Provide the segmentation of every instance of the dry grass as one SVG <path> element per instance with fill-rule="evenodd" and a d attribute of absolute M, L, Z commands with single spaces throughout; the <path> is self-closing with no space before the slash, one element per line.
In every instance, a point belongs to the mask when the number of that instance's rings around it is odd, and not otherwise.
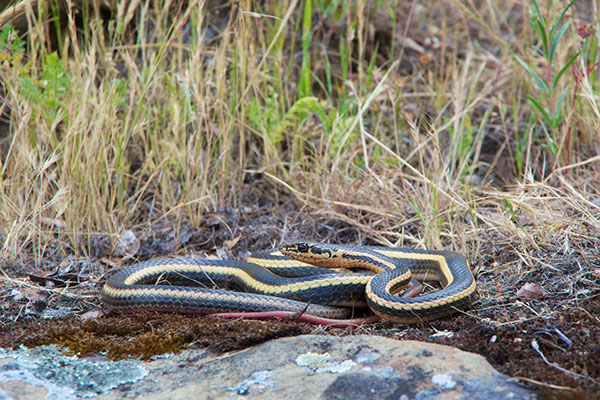
<path fill-rule="evenodd" d="M 571 123 L 574 128 L 570 154 L 548 152 L 540 126 L 523 96 L 536 93 L 534 83 L 512 56 L 541 63 L 527 43 L 538 43 L 524 19 L 531 4 L 511 3 L 505 5 L 448 3 L 434 11 L 417 4 L 408 21 L 397 3 L 397 16 L 383 5 L 375 9 L 359 4 L 342 16 L 329 15 L 331 8 L 315 5 L 314 40 L 306 56 L 312 59 L 312 95 L 321 99 L 320 114 L 287 113 L 297 101 L 298 41 L 302 15 L 291 7 L 273 6 L 255 10 L 250 3 L 210 9 L 202 2 L 158 5 L 148 2 L 116 3 L 111 19 L 100 19 L 100 5 L 84 12 L 86 26 L 76 25 L 75 12 L 58 14 L 26 4 L 30 35 L 23 55 L 5 47 L 2 68 L 5 131 L 2 144 L 2 257 L 12 261 L 27 248 L 40 259 L 49 243 L 60 243 L 77 250 L 93 235 L 108 235 L 116 244 L 120 232 L 143 220 L 147 225 L 166 216 L 176 224 L 186 218 L 197 228 L 203 213 L 224 206 L 238 205 L 245 176 L 260 171 L 310 204 L 326 205 L 341 201 L 341 208 L 386 217 L 386 226 L 366 226 L 378 240 L 390 244 L 406 241 L 437 248 L 451 244 L 467 251 L 466 243 L 481 240 L 482 221 L 497 233 L 522 238 L 525 246 L 536 247 L 540 238 L 524 229 L 506 207 L 505 199 L 530 218 L 535 230 L 547 231 L 543 223 L 561 213 L 563 226 L 580 225 L 580 217 L 597 229 L 597 192 L 586 180 L 594 180 L 595 149 L 598 143 L 596 82 L 583 78 L 573 107 L 563 104 L 564 123 L 553 134 L 561 144 Z M 571 27 L 558 48 L 559 64 L 582 44 L 574 29 L 583 23 L 574 14 Z M 404 238 L 401 228 L 416 219 L 426 228 Z M 574 89 L 575 78 L 567 71 L 558 88 Z M 52 16 L 62 19 L 59 39 L 54 25 L 45 23 Z M 417 44 L 401 47 L 402 31 Z M 353 47 L 337 49 L 348 36 L 354 37 Z M 152 210 L 140 210 L 148 197 L 152 197 Z M 386 51 L 373 56 L 374 41 Z M 52 62 L 51 53 L 57 49 L 62 56 Z M 355 23 L 354 32 L 348 32 L 347 21 Z M 377 36 L 395 32 L 396 36 L 381 39 Z M 316 39 L 330 38 L 320 46 Z M 399 53 L 403 58 L 385 58 Z"/>
<path fill-rule="evenodd" d="M 88 10 L 67 1 L 60 13 L 44 2 L 20 1 L 17 14 L 5 11 L 0 20 L 19 22 L 26 30 L 6 36 L 0 56 L 1 101 L 0 142 L 0 264 L 43 270 L 67 257 L 119 258 L 117 247 L 124 232 L 131 229 L 140 237 L 151 237 L 156 226 L 178 232 L 184 224 L 199 230 L 206 214 L 227 207 L 242 211 L 262 206 L 248 203 L 248 187 L 269 187 L 263 194 L 276 206 L 291 196 L 315 215 L 357 228 L 370 243 L 435 249 L 453 248 L 466 254 L 481 282 L 481 310 L 497 307 L 496 296 L 514 293 L 522 280 L 534 280 L 560 299 L 560 307 L 576 307 L 578 294 L 594 300 L 600 292 L 600 278 L 597 260 L 600 233 L 599 76 L 596 48 L 600 40 L 596 2 L 579 2 L 566 14 L 571 24 L 558 44 L 552 66 L 540 55 L 541 37 L 530 25 L 530 1 L 484 2 L 449 0 L 432 7 L 414 1 L 356 2 L 349 8 L 328 6 L 316 1 L 307 19 L 301 2 L 235 2 L 231 3 L 136 1 L 94 2 Z M 539 84 L 514 57 L 518 57 L 544 79 L 556 77 L 559 69 L 580 49 L 581 53 L 557 82 L 554 92 L 540 96 Z M 526 96 L 530 96 L 562 118 L 551 130 Z M 540 11 L 553 22 L 565 5 L 555 1 L 550 11 L 544 1 Z M 559 308 L 546 308 L 519 321 L 550 318 Z M 272 244 L 296 233 L 281 225 L 271 237 Z M 561 273 L 561 268 L 580 262 L 578 272 Z M 99 241 L 108 246 L 99 255 L 95 249 Z M 482 313 L 475 318 L 493 318 Z"/>

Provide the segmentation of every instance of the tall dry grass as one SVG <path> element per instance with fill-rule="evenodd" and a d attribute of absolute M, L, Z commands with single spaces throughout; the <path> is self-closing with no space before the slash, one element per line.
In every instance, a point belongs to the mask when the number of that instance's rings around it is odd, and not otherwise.
<path fill-rule="evenodd" d="M 86 254 L 97 236 L 107 237 L 115 247 L 122 233 L 131 228 L 142 235 L 158 223 L 200 225 L 203 213 L 224 207 L 242 208 L 246 177 L 260 175 L 281 190 L 292 194 L 316 213 L 330 215 L 362 229 L 368 237 L 383 244 L 434 248 L 453 247 L 477 260 L 481 247 L 493 242 L 515 247 L 526 258 L 541 246 L 596 239 L 600 230 L 598 73 L 597 67 L 598 13 L 583 15 L 578 3 L 568 11 L 570 25 L 558 45 L 554 63 L 562 66 L 574 53 L 588 47 L 559 80 L 552 95 L 540 98 L 536 81 L 516 59 L 516 55 L 543 77 L 549 67 L 539 53 L 540 38 L 530 21 L 531 2 L 491 2 L 447 1 L 434 8 L 415 2 L 355 2 L 351 7 L 337 2 L 238 2 L 222 5 L 201 1 L 180 2 L 112 1 L 109 14 L 100 0 L 83 9 L 68 1 L 62 12 L 43 2 L 19 2 L 27 31 L 5 33 L 0 63 L 3 128 L 0 134 L 0 226 L 2 263 L 18 261 L 37 265 L 49 254 Z M 527 95 L 560 113 L 562 120 L 550 133 Z M 541 10 L 552 21 L 566 5 L 555 2 L 553 8 Z M 592 32 L 586 39 L 580 30 L 588 26 Z M 557 109 L 560 94 L 567 93 Z"/>

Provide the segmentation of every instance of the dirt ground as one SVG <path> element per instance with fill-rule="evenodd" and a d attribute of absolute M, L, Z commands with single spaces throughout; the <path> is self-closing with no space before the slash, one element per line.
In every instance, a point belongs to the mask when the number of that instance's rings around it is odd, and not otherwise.
<path fill-rule="evenodd" d="M 490 240 L 488 248 L 478 251 L 485 257 L 469 260 L 477 278 L 479 298 L 468 312 L 417 326 L 401 326 L 384 321 L 360 327 L 336 328 L 315 325 L 290 319 L 276 320 L 240 320 L 198 316 L 148 313 L 134 316 L 105 315 L 102 310 L 99 295 L 104 279 L 113 272 L 110 267 L 131 264 L 133 259 L 110 257 L 111 250 L 100 237 L 89 246 L 90 261 L 65 258 L 47 253 L 44 263 L 45 271 L 29 269 L 32 276 L 17 275 L 15 271 L 28 271 L 27 264 L 2 267 L 9 278 L 1 288 L 0 347 L 56 343 L 68 346 L 73 353 L 84 354 L 105 351 L 113 358 L 147 357 L 188 347 L 200 347 L 222 352 L 248 347 L 274 338 L 311 333 L 334 335 L 372 334 L 398 339 L 412 339 L 454 346 L 484 356 L 495 368 L 528 386 L 543 398 L 589 398 L 597 396 L 600 377 L 600 303 L 596 290 L 600 260 L 590 256 L 592 247 L 597 254 L 598 239 L 591 239 L 585 243 L 572 243 L 566 252 L 564 246 L 540 249 L 539 257 L 546 261 L 529 274 L 502 273 L 515 269 L 502 267 L 518 262 L 519 256 L 508 243 L 499 245 Z M 226 210 L 206 216 L 202 229 L 193 231 L 181 226 L 177 235 L 172 227 L 158 227 L 141 238 L 137 260 L 172 254 L 201 256 L 216 253 L 222 256 L 243 259 L 249 251 L 270 248 L 284 240 L 303 238 L 328 242 L 376 244 L 363 237 L 360 231 L 334 219 L 315 217 L 289 199 L 277 207 L 263 205 L 245 213 Z M 534 300 L 517 296 L 517 292 L 526 282 L 543 284 L 545 295 Z M 72 282 L 65 288 L 62 284 L 75 278 L 74 270 L 88 272 L 77 274 L 80 282 Z"/>

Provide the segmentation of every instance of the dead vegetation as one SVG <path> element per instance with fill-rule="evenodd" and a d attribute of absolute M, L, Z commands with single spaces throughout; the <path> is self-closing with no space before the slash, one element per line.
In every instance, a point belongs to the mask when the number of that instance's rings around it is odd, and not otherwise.
<path fill-rule="evenodd" d="M 302 2 L 90 1 L 85 9 L 79 2 L 37 2 L 24 0 L 3 12 L 0 39 L 0 264 L 3 274 L 1 329 L 8 333 L 15 324 L 32 324 L 47 311 L 81 314 L 99 307 L 97 292 L 106 273 L 135 260 L 172 254 L 236 256 L 301 237 L 325 241 L 458 250 L 466 255 L 477 277 L 481 296 L 469 314 L 414 329 L 376 325 L 369 333 L 450 343 L 486 356 L 495 366 L 551 396 L 598 393 L 600 341 L 600 202 L 598 14 L 596 2 L 507 2 L 443 1 L 436 8 L 414 1 Z M 66 273 L 79 277 L 79 286 L 59 287 Z M 517 295 L 526 283 L 537 284 L 538 294 Z M 456 332 L 453 338 L 431 338 L 434 330 Z M 32 281 L 30 275 L 47 277 L 54 273 L 57 280 Z"/>

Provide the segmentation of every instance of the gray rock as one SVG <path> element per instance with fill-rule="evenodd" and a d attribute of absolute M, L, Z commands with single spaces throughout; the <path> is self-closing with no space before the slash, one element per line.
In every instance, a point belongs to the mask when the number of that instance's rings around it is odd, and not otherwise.
<path fill-rule="evenodd" d="M 104 393 L 122 385 L 134 382 L 143 378 L 148 373 L 138 361 L 121 361 L 113 362 L 101 356 L 78 358 L 74 356 L 67 356 L 63 354 L 64 350 L 56 346 L 40 346 L 30 349 L 23 347 L 17 350 L 7 349 L 0 349 L 0 399 L 8 398 L 21 399 L 69 400 L 85 397 L 94 397 L 98 394 Z"/>
<path fill-rule="evenodd" d="M 447 346 L 411 341 L 401 341 L 373 336 L 357 336 L 337 337 L 314 335 L 306 335 L 275 340 L 241 351 L 216 356 L 204 350 L 190 350 L 148 362 L 129 361 L 132 369 L 141 368 L 148 373 L 139 379 L 117 382 L 113 385 L 103 383 L 107 388 L 117 386 L 102 393 L 96 390 L 99 399 L 271 399 L 275 398 L 296 399 L 444 399 L 534 399 L 534 395 L 492 368 L 483 357 Z M 50 382 L 42 388 L 47 389 L 58 382 Z M 28 398 L 44 398 L 42 395 Z M 5 389 L 0 382 L 0 391 Z"/>

